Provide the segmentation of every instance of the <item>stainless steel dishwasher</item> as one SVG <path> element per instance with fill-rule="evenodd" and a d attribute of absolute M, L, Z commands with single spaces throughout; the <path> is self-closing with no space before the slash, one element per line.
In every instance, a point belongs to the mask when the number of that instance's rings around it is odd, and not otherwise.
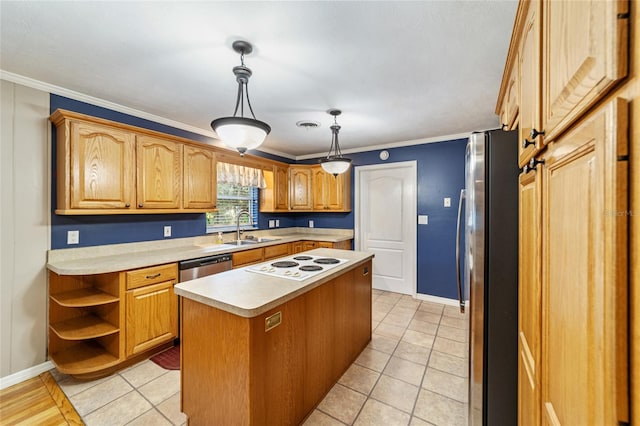
<path fill-rule="evenodd" d="M 232 254 L 219 254 L 210 256 L 179 262 L 179 269 L 180 273 L 179 277 L 179 281 L 182 282 L 230 270 L 232 267 Z"/>

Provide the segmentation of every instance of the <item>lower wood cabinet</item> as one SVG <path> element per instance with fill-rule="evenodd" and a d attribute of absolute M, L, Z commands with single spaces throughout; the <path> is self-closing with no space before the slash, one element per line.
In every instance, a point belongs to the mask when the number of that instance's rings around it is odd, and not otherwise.
<path fill-rule="evenodd" d="M 170 341 L 177 336 L 177 297 L 174 292 L 173 287 L 176 281 L 168 281 L 127 291 L 126 300 L 126 355 L 131 356 L 163 343 Z"/>

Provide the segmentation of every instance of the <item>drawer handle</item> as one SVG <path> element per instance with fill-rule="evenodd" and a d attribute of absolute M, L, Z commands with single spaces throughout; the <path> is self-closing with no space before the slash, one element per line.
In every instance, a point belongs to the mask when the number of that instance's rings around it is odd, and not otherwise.
<path fill-rule="evenodd" d="M 530 132 L 530 137 L 531 139 L 535 139 L 538 136 L 544 136 L 545 134 L 545 130 L 539 131 L 538 131 L 534 128 L 532 128 Z"/>
<path fill-rule="evenodd" d="M 525 149 L 530 145 L 535 145 L 535 141 L 530 141 L 525 138 L 522 144 L 522 148 Z"/>
<path fill-rule="evenodd" d="M 364 267 L 363 270 L 363 276 L 365 276 L 369 274 L 369 269 L 368 267 Z"/>
<path fill-rule="evenodd" d="M 157 278 L 161 276 L 161 273 L 156 273 L 158 274 L 151 275 L 147 275 L 146 278 L 147 279 L 153 279 Z"/>

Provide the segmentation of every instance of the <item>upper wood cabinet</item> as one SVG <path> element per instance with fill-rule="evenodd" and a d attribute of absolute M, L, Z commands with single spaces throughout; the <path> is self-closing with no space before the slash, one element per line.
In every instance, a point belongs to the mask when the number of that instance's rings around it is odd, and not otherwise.
<path fill-rule="evenodd" d="M 149 136 L 137 136 L 136 152 L 137 166 L 137 207 L 151 209 L 179 209 L 182 192 L 182 144 L 171 141 Z"/>
<path fill-rule="evenodd" d="M 627 75 L 629 8 L 630 1 L 622 0 L 609 1 L 549 1 L 544 3 L 543 34 L 544 45 L 543 60 L 543 127 L 546 139 L 553 139 L 614 86 L 616 82 Z"/>
<path fill-rule="evenodd" d="M 204 212 L 214 210 L 216 203 L 216 180 L 215 153 L 210 147 L 155 132 L 63 110 L 56 110 L 49 119 L 57 126 L 57 203 L 56 214 L 76 215 L 107 214 Z"/>
<path fill-rule="evenodd" d="M 313 166 L 313 206 L 314 210 L 345 211 L 350 211 L 350 173 L 348 172 L 335 176 L 324 171 L 321 166 Z"/>
<path fill-rule="evenodd" d="M 58 182 L 58 209 L 128 209 L 135 200 L 135 137 L 132 133 L 92 123 L 87 123 L 75 120 L 70 120 L 61 124 L 58 130 L 57 170 Z"/>
<path fill-rule="evenodd" d="M 313 204 L 312 181 L 313 181 L 312 170 L 309 166 L 299 166 L 293 165 L 289 167 L 290 191 L 289 195 L 290 201 L 290 210 L 313 210 Z"/>
<path fill-rule="evenodd" d="M 260 212 L 272 212 L 289 211 L 289 169 L 285 166 L 274 165 L 269 167 L 263 168 L 263 172 L 267 187 L 260 190 Z"/>
<path fill-rule="evenodd" d="M 214 152 L 209 149 L 188 145 L 184 145 L 184 172 L 183 187 L 184 197 L 183 202 L 184 208 L 191 209 L 200 209 L 215 210 L 217 202 L 217 179 L 216 156 Z"/>
<path fill-rule="evenodd" d="M 505 71 L 507 79 L 503 82 L 496 112 L 499 114 L 501 126 L 503 130 L 513 130 L 517 128 L 519 123 L 518 119 L 519 109 L 519 89 L 519 65 L 518 51 L 514 52 L 510 62 Z"/>
<path fill-rule="evenodd" d="M 541 2 L 537 0 L 528 1 L 519 51 L 519 98 L 521 102 L 519 109 L 519 166 L 521 167 L 529 161 L 542 147 L 542 136 L 536 136 L 536 132 L 541 131 L 540 104 L 540 46 L 541 26 L 540 22 Z"/>

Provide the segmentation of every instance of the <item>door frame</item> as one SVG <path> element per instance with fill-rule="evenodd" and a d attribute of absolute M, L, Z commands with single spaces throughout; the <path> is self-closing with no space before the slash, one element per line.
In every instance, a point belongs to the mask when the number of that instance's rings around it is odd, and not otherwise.
<path fill-rule="evenodd" d="M 418 269 L 417 260 L 417 198 L 418 190 L 417 167 L 417 160 L 357 166 L 354 167 L 355 180 L 354 185 L 354 250 L 361 250 L 363 238 L 361 223 L 361 197 L 360 188 L 361 174 L 368 171 L 389 169 L 396 168 L 409 168 L 413 179 L 414 186 L 413 197 L 410 210 L 406 213 L 406 217 L 411 227 L 411 240 L 412 248 L 406 251 L 412 256 L 411 263 L 413 267 L 412 275 L 413 279 L 412 296 L 416 299 L 418 279 L 417 274 Z"/>

